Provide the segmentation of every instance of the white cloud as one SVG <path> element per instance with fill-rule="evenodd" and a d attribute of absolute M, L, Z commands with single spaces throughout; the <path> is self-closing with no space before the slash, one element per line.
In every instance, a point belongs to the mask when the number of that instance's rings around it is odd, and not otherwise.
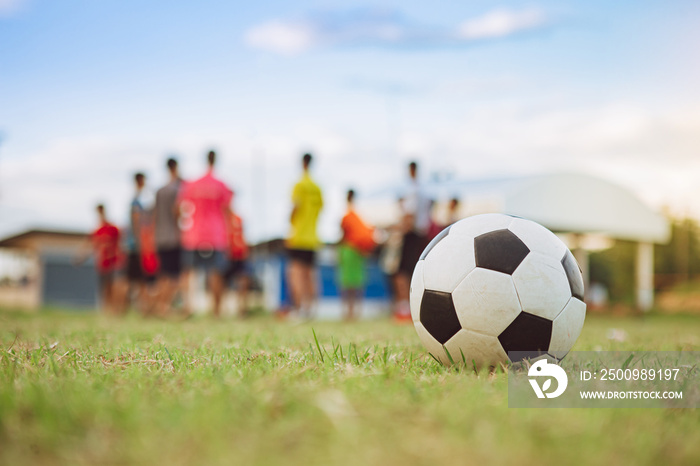
<path fill-rule="evenodd" d="M 408 20 L 398 11 L 367 8 L 361 9 L 339 10 L 313 14 L 303 19 L 275 19 L 253 27 L 245 33 L 244 40 L 250 47 L 285 55 L 295 55 L 319 46 L 358 46 L 375 45 L 393 47 L 430 47 L 451 46 L 469 43 L 473 41 L 499 38 L 538 28 L 546 24 L 547 18 L 543 11 L 535 9 L 518 10 L 496 9 L 476 18 L 469 19 L 456 26 L 447 26 L 437 27 Z"/>
<path fill-rule="evenodd" d="M 546 18 L 543 12 L 537 9 L 530 9 L 519 11 L 507 9 L 497 9 L 487 13 L 482 16 L 464 21 L 458 28 L 458 37 L 468 40 L 498 38 L 505 37 L 517 33 L 537 28 L 545 24 Z"/>
<path fill-rule="evenodd" d="M 260 49 L 285 55 L 294 55 L 302 52 L 313 46 L 317 39 L 316 34 L 311 26 L 302 22 L 287 22 L 280 20 L 274 20 L 254 27 L 245 33 L 245 41 L 249 46 Z"/>

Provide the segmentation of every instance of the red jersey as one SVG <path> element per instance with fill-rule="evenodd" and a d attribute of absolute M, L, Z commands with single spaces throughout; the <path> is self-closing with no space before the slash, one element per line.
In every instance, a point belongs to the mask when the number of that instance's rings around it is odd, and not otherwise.
<path fill-rule="evenodd" d="M 96 257 L 96 266 L 99 272 L 109 272 L 117 269 L 120 264 L 121 254 L 119 247 L 119 241 L 120 233 L 117 227 L 109 223 L 105 223 L 91 234 L 91 238 L 95 249 Z"/>
<path fill-rule="evenodd" d="M 191 250 L 204 249 L 225 250 L 227 246 L 227 232 L 225 211 L 233 196 L 233 192 L 222 182 L 214 177 L 210 170 L 204 177 L 192 182 L 184 182 L 179 193 L 179 199 L 181 210 L 182 245 L 186 249 Z"/>
<path fill-rule="evenodd" d="M 242 220 L 239 216 L 232 212 L 228 231 L 229 233 L 229 255 L 232 260 L 245 260 L 248 256 L 249 250 L 244 237 Z"/>

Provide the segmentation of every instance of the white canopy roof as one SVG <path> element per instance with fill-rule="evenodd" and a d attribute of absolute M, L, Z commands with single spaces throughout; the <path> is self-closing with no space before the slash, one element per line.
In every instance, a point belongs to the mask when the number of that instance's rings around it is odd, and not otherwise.
<path fill-rule="evenodd" d="M 553 230 L 587 233 L 601 233 L 614 238 L 659 243 L 667 242 L 670 235 L 669 223 L 665 218 L 652 210 L 627 190 L 609 182 L 592 176 L 577 174 L 560 174 L 526 178 L 506 194 L 503 212 L 535 220 Z"/>
<path fill-rule="evenodd" d="M 668 220 L 652 210 L 627 190 L 610 182 L 590 175 L 567 173 L 542 175 L 507 179 L 459 181 L 432 181 L 424 184 L 427 194 L 439 202 L 456 196 L 462 200 L 463 207 L 460 213 L 465 216 L 488 212 L 500 212 L 533 220 L 556 232 L 588 233 L 601 234 L 612 238 L 646 242 L 666 243 L 671 235 Z M 389 189 L 377 193 L 360 206 L 371 220 L 378 220 L 377 214 L 386 220 L 396 208 L 396 200 L 401 194 L 401 188 Z"/>

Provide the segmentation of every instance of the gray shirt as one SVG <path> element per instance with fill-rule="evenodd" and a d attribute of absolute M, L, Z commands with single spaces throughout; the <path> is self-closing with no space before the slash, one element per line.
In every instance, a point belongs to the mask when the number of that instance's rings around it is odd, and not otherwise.
<path fill-rule="evenodd" d="M 421 186 L 417 180 L 411 179 L 405 193 L 404 202 L 405 213 L 414 215 L 414 230 L 421 235 L 426 235 L 430 226 L 430 220 L 431 201 L 425 194 Z"/>
<path fill-rule="evenodd" d="M 180 246 L 180 231 L 177 218 L 175 211 L 177 199 L 181 183 L 180 178 L 172 181 L 157 191 L 154 210 L 155 216 L 155 240 L 157 249 L 175 248 Z"/>

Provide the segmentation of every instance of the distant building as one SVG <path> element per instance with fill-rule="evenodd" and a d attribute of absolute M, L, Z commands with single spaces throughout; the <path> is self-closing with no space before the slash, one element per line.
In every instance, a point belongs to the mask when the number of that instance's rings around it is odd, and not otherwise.
<path fill-rule="evenodd" d="M 0 240 L 0 249 L 6 258 L 10 258 L 23 278 L 0 285 L 0 306 L 21 309 L 36 309 L 43 306 L 49 306 L 75 308 L 96 308 L 98 296 L 97 274 L 91 261 L 81 265 L 73 265 L 73 261 L 82 245 L 88 237 L 87 233 L 53 230 L 29 230 Z"/>
<path fill-rule="evenodd" d="M 0 308 L 36 310 L 42 307 L 51 307 L 75 309 L 96 309 L 98 305 L 98 280 L 92 259 L 81 265 L 75 265 L 74 261 L 81 247 L 88 237 L 86 233 L 51 230 L 31 230 L 0 240 L 0 251 L 5 259 L 11 259 L 19 277 L 0 284 Z M 282 239 L 253 246 L 251 260 L 256 276 L 256 281 L 262 288 L 262 303 L 268 310 L 275 310 L 285 306 L 288 299 L 284 248 Z M 341 315 L 339 293 L 336 284 L 336 266 L 333 246 L 326 246 L 319 253 L 319 289 L 320 295 L 319 318 L 333 318 Z M 381 315 L 386 311 L 389 294 L 388 285 L 374 260 L 369 262 L 368 281 L 364 316 L 369 317 Z M 193 307 L 196 312 L 206 312 L 210 307 L 205 278 L 202 272 L 193 275 Z M 236 308 L 236 293 L 230 293 L 225 297 L 224 312 L 230 315 Z"/>

